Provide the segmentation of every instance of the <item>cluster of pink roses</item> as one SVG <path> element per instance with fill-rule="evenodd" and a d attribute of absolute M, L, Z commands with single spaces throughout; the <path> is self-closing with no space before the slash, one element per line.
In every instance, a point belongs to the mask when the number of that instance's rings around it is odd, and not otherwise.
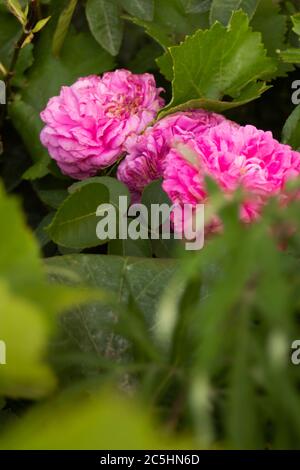
<path fill-rule="evenodd" d="M 46 125 L 41 134 L 41 140 L 64 173 L 76 179 L 83 179 L 97 174 L 100 170 L 112 165 L 125 153 L 126 158 L 119 164 L 117 177 L 128 186 L 135 200 L 139 199 L 146 185 L 158 178 L 163 178 L 163 188 L 173 203 L 181 205 L 187 203 L 194 205 L 206 202 L 209 198 L 205 184 L 205 176 L 212 177 L 226 195 L 230 195 L 239 187 L 243 188 L 245 195 L 240 214 L 242 221 L 249 222 L 256 219 L 268 198 L 275 195 L 282 196 L 285 182 L 300 175 L 300 154 L 274 139 L 271 132 L 264 132 L 252 126 L 239 126 L 220 115 L 203 110 L 175 113 L 148 127 L 164 104 L 164 100 L 160 96 L 162 89 L 158 89 L 153 76 L 148 74 L 135 75 L 125 70 L 105 73 L 102 77 L 92 76 L 80 79 L 70 87 L 63 87 L 60 96 L 51 99 L 41 116 Z M 179 148 L 182 144 L 191 150 L 191 159 Z"/>

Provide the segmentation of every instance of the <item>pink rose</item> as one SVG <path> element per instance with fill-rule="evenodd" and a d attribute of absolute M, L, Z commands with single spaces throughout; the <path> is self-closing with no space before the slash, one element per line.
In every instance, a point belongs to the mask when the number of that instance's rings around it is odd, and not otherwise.
<path fill-rule="evenodd" d="M 258 218 L 265 203 L 271 196 L 282 196 L 286 182 L 292 178 L 298 177 L 300 172 L 300 153 L 293 151 L 289 146 L 281 144 L 273 138 L 272 133 L 259 130 L 252 126 L 236 126 L 227 121 L 213 128 L 209 129 L 202 135 L 197 137 L 190 149 L 195 157 L 193 162 L 177 150 L 171 150 L 166 159 L 163 187 L 173 203 L 180 204 L 188 203 L 194 205 L 198 203 L 206 203 L 209 198 L 205 185 L 205 176 L 207 175 L 217 182 L 223 192 L 229 196 L 239 187 L 243 188 L 245 195 L 245 199 L 241 207 L 240 216 L 243 221 L 250 222 Z"/>
<path fill-rule="evenodd" d="M 41 118 L 46 124 L 41 133 L 41 142 L 48 150 L 50 155 L 57 163 L 63 173 L 77 179 L 83 179 L 95 175 L 98 171 L 115 163 L 125 148 L 126 139 L 131 135 L 142 132 L 151 121 L 156 117 L 157 113 L 164 104 L 163 99 L 159 96 L 162 90 L 157 88 L 154 77 L 150 74 L 136 75 L 126 70 L 118 70 L 106 73 L 102 77 L 92 76 L 81 78 L 70 87 L 63 86 L 59 96 L 50 99 L 45 110 L 41 114 Z"/>
<path fill-rule="evenodd" d="M 151 128 L 147 129 L 143 135 L 135 136 L 128 140 L 126 145 L 128 154 L 123 162 L 119 165 L 118 172 L 118 179 L 125 183 L 129 188 L 133 195 L 134 202 L 139 199 L 144 188 L 152 181 L 162 177 L 166 158 L 172 146 L 179 142 L 189 142 L 202 135 L 207 129 L 221 123 L 226 119 L 223 116 L 203 110 L 195 110 L 188 112 L 180 112 L 169 116 L 161 120 Z"/>

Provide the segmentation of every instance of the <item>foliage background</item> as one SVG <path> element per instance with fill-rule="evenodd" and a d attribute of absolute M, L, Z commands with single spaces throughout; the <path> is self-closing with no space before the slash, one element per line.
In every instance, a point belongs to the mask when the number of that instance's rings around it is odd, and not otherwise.
<path fill-rule="evenodd" d="M 300 149 L 300 108 L 291 103 L 292 83 L 298 79 L 300 18 L 298 1 L 246 0 L 77 0 L 0 1 L 0 76 L 7 84 L 8 106 L 1 106 L 0 277 L 0 336 L 7 344 L 8 364 L 0 367 L 0 449 L 229 448 L 299 448 L 300 432 L 299 367 L 291 365 L 291 343 L 299 337 L 299 203 L 295 203 L 283 212 L 271 203 L 261 221 L 246 230 L 236 219 L 238 200 L 225 204 L 215 187 L 213 201 L 225 221 L 224 235 L 211 240 L 199 254 L 184 253 L 181 246 L 161 240 L 152 243 L 108 241 L 100 245 L 95 236 L 95 217 L 86 217 L 102 202 L 113 202 L 117 196 L 128 192 L 114 177 L 114 171 L 78 185 L 61 174 L 39 142 L 42 125 L 39 115 L 50 97 L 56 95 L 62 85 L 71 85 L 78 77 L 123 67 L 136 73 L 153 72 L 159 85 L 165 87 L 167 105 L 162 114 L 195 106 L 221 111 L 241 124 L 249 123 L 273 132 L 278 139 Z M 158 181 L 144 190 L 143 200 L 150 204 L 163 196 Z M 77 214 L 84 217 L 84 225 L 75 223 Z M 285 236 L 293 226 L 293 235 Z"/>

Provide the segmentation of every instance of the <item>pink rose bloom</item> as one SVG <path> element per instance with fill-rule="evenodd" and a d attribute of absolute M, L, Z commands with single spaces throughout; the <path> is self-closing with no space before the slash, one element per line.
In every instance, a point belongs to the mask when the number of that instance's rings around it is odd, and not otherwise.
<path fill-rule="evenodd" d="M 166 158 L 172 146 L 179 142 L 183 142 L 187 143 L 202 135 L 208 129 L 226 120 L 223 116 L 203 110 L 195 110 L 188 112 L 180 112 L 169 116 L 161 120 L 151 128 L 147 129 L 143 135 L 133 137 L 127 141 L 127 148 L 128 154 L 123 162 L 119 165 L 117 177 L 121 181 L 127 185 L 132 193 L 134 202 L 139 199 L 145 187 L 154 180 L 162 177 Z"/>
<path fill-rule="evenodd" d="M 162 90 L 156 87 L 155 79 L 151 74 L 136 75 L 126 70 L 117 70 L 113 72 L 105 73 L 102 77 L 92 76 L 81 78 L 70 87 L 62 87 L 60 95 L 50 99 L 45 110 L 41 114 L 41 118 L 46 124 L 41 133 L 41 142 L 48 150 L 50 155 L 57 163 L 63 173 L 77 179 L 83 179 L 96 175 L 98 171 L 112 165 L 124 150 L 127 138 L 132 134 L 141 133 L 154 118 L 165 102 L 159 96 Z"/>
<path fill-rule="evenodd" d="M 273 138 L 272 133 L 259 130 L 250 125 L 237 127 L 228 121 L 208 130 L 205 134 L 197 138 L 193 146 L 191 154 L 194 158 L 189 158 L 189 152 L 185 156 L 175 149 L 171 150 L 166 159 L 163 187 L 173 203 L 181 205 L 185 203 L 194 205 L 207 202 L 209 198 L 205 186 L 205 175 L 209 176 L 215 180 L 225 194 L 230 196 L 239 186 L 244 189 L 245 199 L 241 207 L 240 216 L 244 222 L 250 222 L 258 218 L 264 205 L 269 198 L 277 195 L 282 197 L 285 185 L 288 180 L 300 176 L 300 153 L 293 151 L 289 146 L 281 144 Z"/>

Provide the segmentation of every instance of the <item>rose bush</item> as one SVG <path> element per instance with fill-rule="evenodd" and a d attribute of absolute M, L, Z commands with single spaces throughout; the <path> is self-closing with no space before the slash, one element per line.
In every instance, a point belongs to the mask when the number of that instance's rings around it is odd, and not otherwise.
<path fill-rule="evenodd" d="M 0 214 L 2 218 L 0 242 L 0 450 L 15 449 L 224 449 L 299 449 L 300 438 L 299 355 L 299 252 L 300 121 L 298 67 L 300 60 L 300 16 L 298 1 L 138 0 L 0 0 L 0 102 L 7 101 L 0 109 Z M 192 205 L 191 219 L 195 223 L 196 205 L 204 203 L 207 236 L 202 250 L 185 251 L 186 244 L 172 219 L 170 238 L 166 238 L 160 218 L 153 231 L 135 204 L 142 203 L 145 214 L 158 204 L 174 215 L 174 205 L 182 211 L 186 202 Z M 98 224 L 105 225 L 105 210 L 116 225 L 98 238 Z M 123 227 L 133 225 L 135 237 L 124 238 Z"/>

